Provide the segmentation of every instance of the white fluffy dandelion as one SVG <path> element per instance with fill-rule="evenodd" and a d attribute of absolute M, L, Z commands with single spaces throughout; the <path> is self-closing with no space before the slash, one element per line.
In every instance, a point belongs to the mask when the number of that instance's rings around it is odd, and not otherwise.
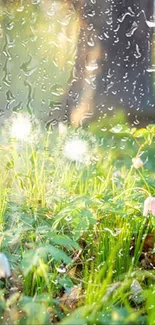
<path fill-rule="evenodd" d="M 79 162 L 87 162 L 89 158 L 89 150 L 88 143 L 84 140 L 78 138 L 74 138 L 70 140 L 69 140 L 65 143 L 64 150 L 64 156 L 70 160 L 72 161 Z"/>
<path fill-rule="evenodd" d="M 28 115 L 24 115 L 20 113 L 15 117 L 13 118 L 13 122 L 11 128 L 11 136 L 16 139 L 22 141 L 27 141 L 29 138 L 30 132 L 31 134 L 32 126 L 31 121 L 29 116 Z"/>

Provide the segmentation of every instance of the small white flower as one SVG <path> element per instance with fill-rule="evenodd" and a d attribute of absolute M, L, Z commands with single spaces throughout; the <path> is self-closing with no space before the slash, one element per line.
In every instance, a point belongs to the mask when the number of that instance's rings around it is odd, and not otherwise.
<path fill-rule="evenodd" d="M 0 278 L 10 277 L 11 275 L 11 273 L 9 263 L 7 257 L 2 253 L 0 253 Z"/>
<path fill-rule="evenodd" d="M 64 153 L 65 157 L 73 161 L 80 162 L 88 162 L 89 157 L 88 150 L 89 150 L 88 145 L 86 141 L 78 138 L 73 138 L 75 139 L 68 140 L 65 145 L 64 148 Z"/>
<path fill-rule="evenodd" d="M 14 116 L 13 121 L 11 129 L 11 136 L 17 139 L 22 141 L 26 140 L 27 141 L 31 132 L 32 128 L 32 126 L 30 118 L 28 115 L 24 115 L 20 113 L 15 117 Z"/>
<path fill-rule="evenodd" d="M 60 122 L 59 121 L 58 128 L 59 137 L 60 135 L 61 137 L 66 136 L 67 132 L 67 127 L 64 123 Z"/>
<path fill-rule="evenodd" d="M 143 167 L 143 162 L 140 157 L 136 157 L 138 158 L 134 158 L 132 159 L 133 167 L 137 169 Z"/>
<path fill-rule="evenodd" d="M 150 212 L 154 217 L 155 215 L 155 197 L 148 197 L 144 202 L 143 216 L 147 216 Z"/>

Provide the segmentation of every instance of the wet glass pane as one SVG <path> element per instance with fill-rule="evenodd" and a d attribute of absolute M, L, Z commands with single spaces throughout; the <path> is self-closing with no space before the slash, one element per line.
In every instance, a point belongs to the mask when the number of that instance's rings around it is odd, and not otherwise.
<path fill-rule="evenodd" d="M 144 325 L 154 325 L 155 304 L 155 163 L 155 0 L 0 0 L 0 324 L 27 325 L 108 325 Z"/>
<path fill-rule="evenodd" d="M 60 108 L 56 104 L 61 101 L 62 95 L 65 93 L 74 63 L 75 52 L 79 26 L 78 17 L 74 11 L 69 10 L 66 5 L 57 1 L 33 2 L 13 3 L 8 1 L 6 4 L 1 4 L 1 37 L 0 41 L 1 53 L 1 91 L 0 95 L 1 109 L 1 119 L 7 118 L 12 112 L 27 111 L 42 120 L 47 121 L 49 113 L 52 109 L 56 111 Z M 56 112 L 55 115 L 60 114 Z"/>
<path fill-rule="evenodd" d="M 153 1 L 150 0 L 147 4 L 133 1 L 129 7 L 126 2 L 114 3 L 109 1 L 79 2 L 73 1 L 73 5 L 67 1 L 47 1 L 24 1 L 1 1 L 1 37 L 0 41 L 1 51 L 1 120 L 10 116 L 12 111 L 27 111 L 45 122 L 53 119 L 53 124 L 66 118 L 75 125 L 81 125 L 88 119 L 96 119 L 107 114 L 115 115 L 120 108 L 132 122 L 139 120 L 152 121 L 154 101 L 153 78 L 154 65 L 152 52 L 154 23 L 153 18 Z"/>

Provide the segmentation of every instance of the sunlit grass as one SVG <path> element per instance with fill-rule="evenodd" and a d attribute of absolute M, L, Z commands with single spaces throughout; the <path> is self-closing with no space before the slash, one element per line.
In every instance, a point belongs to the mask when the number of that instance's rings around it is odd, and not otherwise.
<path fill-rule="evenodd" d="M 123 124 L 117 124 L 108 131 L 99 130 L 102 134 L 97 136 L 89 131 L 81 129 L 75 130 L 65 126 L 65 134 L 59 134 L 59 129 L 52 132 L 45 132 L 39 141 L 26 141 L 18 137 L 12 138 L 10 131 L 11 123 L 15 123 L 13 117 L 5 131 L 8 136 L 7 151 L 4 143 L 1 147 L 1 155 L 3 159 L 0 187 L 1 226 L 0 240 L 1 250 L 8 259 L 11 270 L 12 277 L 0 282 L 1 289 L 5 291 L 1 298 L 2 307 L 0 316 L 14 324 L 23 324 L 24 318 L 27 324 L 33 323 L 42 324 L 61 321 L 62 324 L 73 324 L 78 316 L 82 325 L 85 320 L 90 324 L 104 324 L 113 320 L 113 324 L 130 324 L 130 321 L 147 324 L 145 319 L 152 319 L 153 307 L 149 310 L 148 305 L 153 298 L 154 282 L 154 254 L 152 250 L 143 250 L 143 246 L 152 245 L 155 221 L 152 215 L 152 206 L 147 211 L 147 216 L 143 216 L 144 212 L 144 201 L 150 196 L 154 197 L 154 171 L 151 164 L 150 154 L 154 147 L 154 126 L 139 130 L 129 128 Z M 83 158 L 83 147 L 75 145 L 71 153 L 74 157 L 66 155 L 66 145 L 77 139 L 86 145 L 87 152 L 90 156 L 89 165 Z M 134 166 L 132 159 L 136 159 L 140 156 L 144 164 Z M 37 315 L 30 309 L 30 305 L 38 311 Z M 31 119 L 31 132 L 36 132 L 33 128 L 33 119 Z M 77 310 L 69 317 L 65 318 L 73 309 Z M 20 122 L 22 121 L 20 112 Z M 150 292 L 148 297 L 148 287 Z"/>

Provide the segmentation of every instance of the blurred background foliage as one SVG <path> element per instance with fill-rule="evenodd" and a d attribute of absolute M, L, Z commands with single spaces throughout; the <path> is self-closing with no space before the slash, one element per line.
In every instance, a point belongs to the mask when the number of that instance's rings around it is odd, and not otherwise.
<path fill-rule="evenodd" d="M 27 110 L 41 120 L 47 120 L 47 116 L 56 103 L 60 101 L 62 96 L 65 92 L 73 69 L 77 41 L 79 30 L 79 19 L 77 13 L 67 7 L 63 2 L 47 0 L 43 2 L 35 1 L 9 2 L 4 5 L 0 1 L 0 95 L 0 120 L 2 120 L 10 115 L 12 111 L 22 111 Z"/>

